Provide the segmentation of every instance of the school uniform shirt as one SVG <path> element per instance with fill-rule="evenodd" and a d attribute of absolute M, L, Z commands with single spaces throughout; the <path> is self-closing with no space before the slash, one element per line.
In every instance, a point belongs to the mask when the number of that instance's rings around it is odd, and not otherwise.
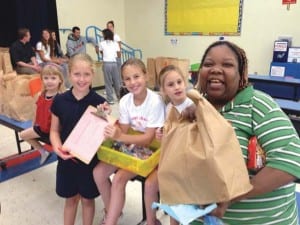
<path fill-rule="evenodd" d="M 243 90 L 230 102 L 223 107 L 220 112 L 231 123 L 235 130 L 246 164 L 248 157 L 248 141 L 251 136 L 256 136 L 260 145 L 266 154 L 266 166 L 284 171 L 298 178 L 300 177 L 300 140 L 290 120 L 271 97 L 264 93 L 253 89 L 254 87 L 250 86 Z M 271 192 L 241 201 L 231 205 L 227 210 L 222 220 L 227 224 L 236 225 L 298 225 L 297 206 L 295 199 L 295 184 L 293 182 L 282 186 Z M 250 176 L 256 175 L 253 171 L 248 171 Z M 199 224 L 195 222 L 191 224 Z"/>
<path fill-rule="evenodd" d="M 147 95 L 144 101 L 141 105 L 137 106 L 134 103 L 133 94 L 129 93 L 122 97 L 119 103 L 119 114 L 120 112 L 119 121 L 122 124 L 130 124 L 131 128 L 137 131 L 145 132 L 146 128 L 153 128 L 162 127 L 164 123 L 165 117 L 164 108 L 164 104 L 160 96 L 156 93 L 149 89 L 147 89 Z"/>
<path fill-rule="evenodd" d="M 106 62 L 116 62 L 117 54 L 117 52 L 120 52 L 120 48 L 117 42 L 109 40 L 103 40 L 105 41 L 101 41 L 99 45 L 99 51 L 102 51 L 103 53 L 103 61 Z"/>
<path fill-rule="evenodd" d="M 106 99 L 99 95 L 92 89 L 83 99 L 77 100 L 72 93 L 72 87 L 71 89 L 63 93 L 56 96 L 51 107 L 52 113 L 58 117 L 61 127 L 61 131 L 60 136 L 63 143 L 71 132 L 85 111 L 89 105 L 96 106 L 105 102 Z"/>

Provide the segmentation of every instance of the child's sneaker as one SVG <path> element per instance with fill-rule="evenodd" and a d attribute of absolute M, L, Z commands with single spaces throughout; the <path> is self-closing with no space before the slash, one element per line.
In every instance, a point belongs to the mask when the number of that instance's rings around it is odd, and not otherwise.
<path fill-rule="evenodd" d="M 43 149 L 41 152 L 41 154 L 40 165 L 41 165 L 47 162 L 51 155 L 52 154 L 47 151 Z"/>

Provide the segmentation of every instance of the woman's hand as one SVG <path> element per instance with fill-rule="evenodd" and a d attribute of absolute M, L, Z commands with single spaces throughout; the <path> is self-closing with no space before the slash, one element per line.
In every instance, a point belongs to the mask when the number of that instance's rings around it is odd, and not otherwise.
<path fill-rule="evenodd" d="M 181 112 L 181 116 L 185 119 L 186 119 L 192 122 L 196 119 L 195 110 L 196 112 L 196 107 L 193 103 L 193 105 L 189 106 L 186 108 Z"/>
<path fill-rule="evenodd" d="M 230 202 L 223 202 L 221 203 L 217 203 L 217 208 L 213 210 L 210 214 L 211 215 L 218 217 L 218 218 L 222 218 L 224 215 L 228 207 L 230 206 Z"/>
<path fill-rule="evenodd" d="M 104 136 L 107 138 L 112 138 L 110 139 L 118 140 L 122 133 L 121 129 L 117 126 L 110 124 L 106 126 L 104 130 Z"/>

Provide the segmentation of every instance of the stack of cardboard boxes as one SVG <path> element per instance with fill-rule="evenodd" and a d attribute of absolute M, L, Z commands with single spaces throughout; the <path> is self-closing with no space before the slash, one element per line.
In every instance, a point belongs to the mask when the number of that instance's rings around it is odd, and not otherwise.
<path fill-rule="evenodd" d="M 14 71 L 11 63 L 10 56 L 8 48 L 0 48 L 0 114 L 1 114 L 18 121 L 23 121 L 32 120 L 34 115 L 35 109 L 35 97 L 30 95 L 29 82 L 33 79 L 40 75 L 39 74 L 31 75 L 17 75 L 16 71 Z"/>
<path fill-rule="evenodd" d="M 158 82 L 159 78 L 158 76 L 160 72 L 165 66 L 170 65 L 174 65 L 180 68 L 183 73 L 185 77 L 187 82 L 189 78 L 190 62 L 188 59 L 183 59 L 167 57 L 158 57 L 154 58 L 148 58 L 147 61 L 147 69 L 149 74 L 149 78 L 148 83 L 149 88 L 157 89 L 158 88 Z"/>

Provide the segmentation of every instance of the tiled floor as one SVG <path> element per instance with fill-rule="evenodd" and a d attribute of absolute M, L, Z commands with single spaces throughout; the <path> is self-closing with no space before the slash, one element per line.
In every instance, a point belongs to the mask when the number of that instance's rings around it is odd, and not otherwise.
<path fill-rule="evenodd" d="M 63 224 L 63 212 L 64 200 L 56 195 L 55 190 L 55 180 L 56 162 L 50 164 L 25 174 L 0 183 L 0 202 L 1 206 L 0 213 L 0 225 L 59 225 Z M 123 211 L 124 213 L 118 224 L 123 225 L 134 225 L 141 221 L 142 215 L 141 190 L 141 183 L 137 181 L 133 182 L 129 182 L 126 191 L 126 203 Z M 17 149 L 13 130 L 11 130 L 1 125 L 0 126 L 0 132 L 1 136 L 0 141 L 0 159 L 9 155 L 17 153 Z M 94 221 L 95 225 L 99 224 L 102 217 L 102 211 L 103 207 L 101 197 L 96 199 L 96 213 Z M 164 215 L 162 212 L 158 211 L 157 215 L 164 225 L 168 224 L 168 216 Z M 79 207 L 76 221 L 76 225 L 82 224 L 81 219 L 81 208 Z M 113 114 L 117 117 L 117 106 L 116 103 L 113 107 Z M 30 146 L 22 143 L 22 148 L 25 149 Z"/>

